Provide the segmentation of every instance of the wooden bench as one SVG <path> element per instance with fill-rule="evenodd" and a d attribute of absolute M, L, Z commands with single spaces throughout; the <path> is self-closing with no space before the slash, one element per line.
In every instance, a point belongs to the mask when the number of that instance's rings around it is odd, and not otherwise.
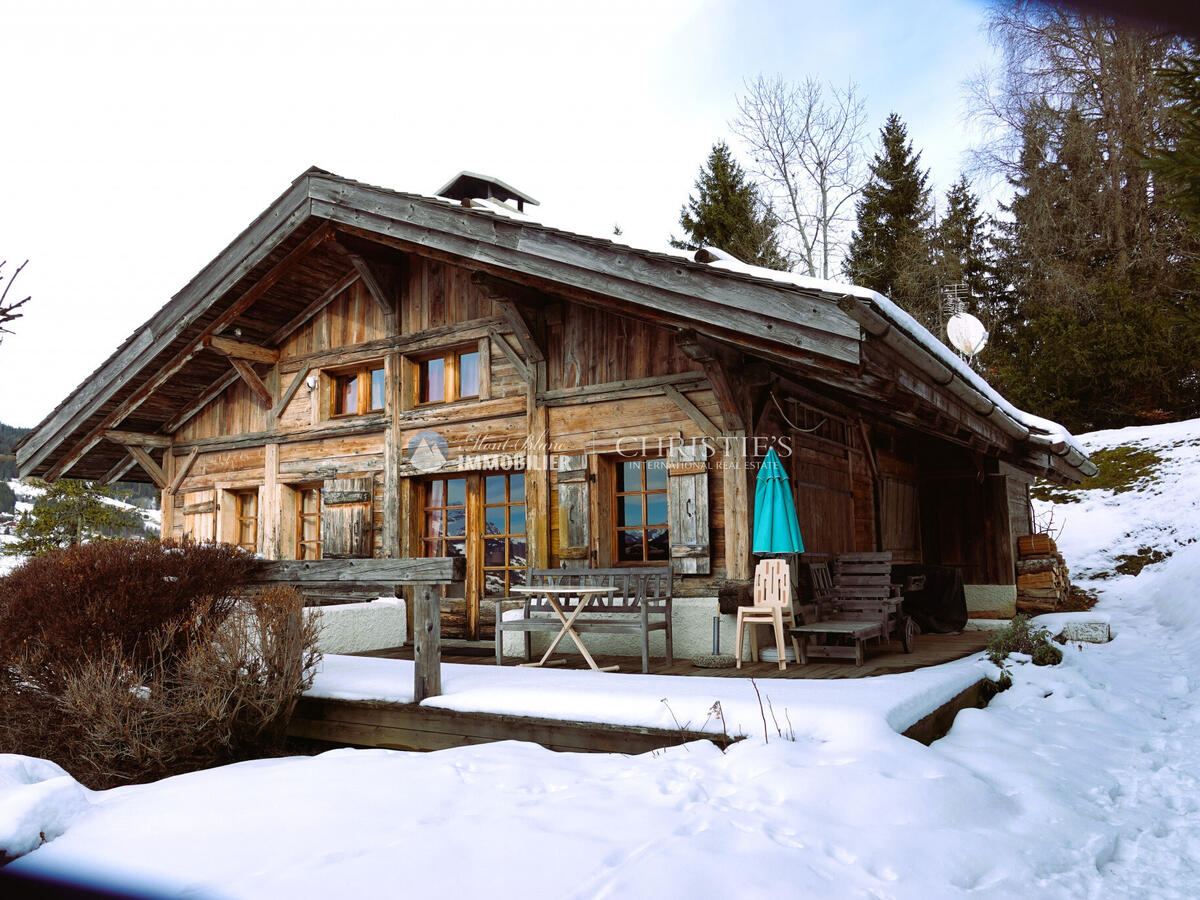
<path fill-rule="evenodd" d="M 594 598 L 572 627 L 579 633 L 641 634 L 642 673 L 649 672 L 649 633 L 660 629 L 665 632 L 665 653 L 667 666 L 673 664 L 672 623 L 672 571 L 669 566 L 607 569 L 529 569 L 527 584 L 534 586 L 564 585 L 575 586 L 606 586 L 612 588 L 612 593 Z M 563 625 L 542 597 L 492 597 L 496 607 L 495 645 L 497 665 L 503 665 L 503 636 L 506 631 L 524 632 L 524 659 L 532 659 L 532 631 L 558 633 Z M 505 602 L 520 602 L 521 617 L 505 620 L 503 612 Z M 564 604 L 564 609 L 570 610 L 575 604 Z"/>
<path fill-rule="evenodd" d="M 891 553 L 845 553 L 836 559 L 832 583 L 824 564 L 815 565 L 812 574 L 816 597 L 817 621 L 799 625 L 789 630 L 798 661 L 805 665 L 810 657 L 833 658 L 854 658 L 856 666 L 864 665 L 864 643 L 870 639 L 889 640 L 894 636 L 899 639 L 905 652 L 912 652 L 914 637 L 913 621 L 901 611 L 902 598 L 892 586 L 890 573 Z M 838 644 L 819 642 L 827 637 L 846 641 Z"/>

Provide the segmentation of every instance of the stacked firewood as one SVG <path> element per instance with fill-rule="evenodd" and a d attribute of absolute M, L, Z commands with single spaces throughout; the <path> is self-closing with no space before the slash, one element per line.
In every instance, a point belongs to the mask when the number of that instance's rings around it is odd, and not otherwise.
<path fill-rule="evenodd" d="M 1026 614 L 1037 614 L 1056 611 L 1065 601 L 1070 593 L 1069 571 L 1064 558 L 1048 534 L 1033 534 L 1018 537 L 1017 586 L 1018 594 L 1016 604 L 1017 611 Z"/>

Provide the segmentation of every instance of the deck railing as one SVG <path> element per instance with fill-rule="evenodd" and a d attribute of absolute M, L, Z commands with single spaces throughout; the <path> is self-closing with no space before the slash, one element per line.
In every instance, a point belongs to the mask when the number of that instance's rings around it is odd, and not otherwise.
<path fill-rule="evenodd" d="M 379 596 L 388 593 L 400 597 L 403 587 L 414 587 L 413 625 L 414 629 L 414 696 L 417 703 L 441 693 L 440 657 L 440 606 L 447 586 L 465 582 L 466 561 L 463 557 L 436 558 L 281 560 L 265 561 L 254 578 L 255 583 L 289 584 L 302 591 L 323 593 L 350 590 L 376 589 Z"/>

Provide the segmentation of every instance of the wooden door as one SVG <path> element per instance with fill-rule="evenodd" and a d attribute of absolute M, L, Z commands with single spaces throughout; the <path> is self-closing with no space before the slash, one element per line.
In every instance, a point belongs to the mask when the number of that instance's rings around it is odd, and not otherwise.
<path fill-rule="evenodd" d="M 421 551 L 423 556 L 466 556 L 467 576 L 462 597 L 448 597 L 443 604 L 441 625 L 443 638 L 485 640 L 494 636 L 492 603 L 483 604 L 484 597 L 508 596 L 513 585 L 524 584 L 528 553 L 524 472 L 507 473 L 476 473 L 426 478 L 420 485 L 421 521 Z"/>
<path fill-rule="evenodd" d="M 802 538 L 807 551 L 834 555 L 855 550 L 854 527 L 854 499 L 848 448 L 840 448 L 828 441 L 807 440 L 800 433 L 793 433 L 793 453 L 789 461 L 791 481 Z"/>

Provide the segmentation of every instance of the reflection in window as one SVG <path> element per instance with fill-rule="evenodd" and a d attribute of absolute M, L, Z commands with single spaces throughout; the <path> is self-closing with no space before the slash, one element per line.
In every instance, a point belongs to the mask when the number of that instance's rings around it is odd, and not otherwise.
<path fill-rule="evenodd" d="M 480 393 L 480 353 L 476 350 L 466 352 L 453 352 L 417 362 L 417 404 L 452 402 L 457 400 L 478 397 Z"/>
<path fill-rule="evenodd" d="M 385 385 L 384 368 L 378 363 L 356 371 L 332 376 L 332 416 L 360 415 L 385 409 Z"/>
<path fill-rule="evenodd" d="M 426 481 L 422 514 L 422 554 L 427 557 L 464 556 L 466 551 L 466 478 L 437 478 Z"/>
<path fill-rule="evenodd" d="M 616 465 L 614 509 L 615 513 L 615 557 L 620 564 L 669 560 L 670 550 L 668 526 L 667 477 L 666 461 L 662 459 L 620 460 Z"/>
<path fill-rule="evenodd" d="M 513 584 L 525 584 L 525 571 L 528 564 L 525 498 L 525 473 L 488 475 L 484 477 L 484 594 L 490 596 L 506 596 Z"/>
<path fill-rule="evenodd" d="M 237 545 L 248 552 L 253 553 L 257 552 L 258 523 L 258 490 L 238 491 L 235 496 L 237 526 L 236 524 Z"/>

